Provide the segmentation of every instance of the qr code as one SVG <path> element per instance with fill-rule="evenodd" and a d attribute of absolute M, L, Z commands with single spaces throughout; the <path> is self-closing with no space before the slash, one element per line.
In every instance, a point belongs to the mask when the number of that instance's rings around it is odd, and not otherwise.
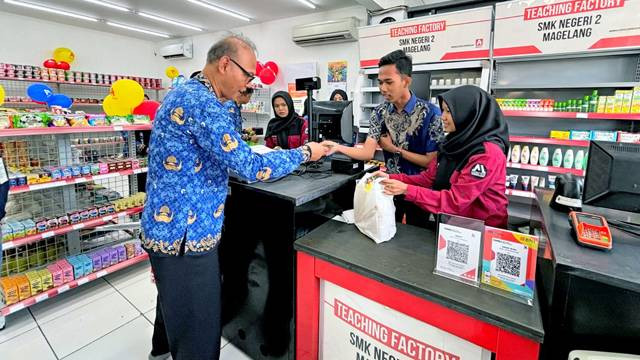
<path fill-rule="evenodd" d="M 496 252 L 496 271 L 500 272 L 516 277 L 520 277 L 521 258 L 501 252 Z"/>
<path fill-rule="evenodd" d="M 469 245 L 464 244 L 456 242 L 450 241 L 447 248 L 446 255 L 446 259 L 466 264 L 468 261 Z"/>

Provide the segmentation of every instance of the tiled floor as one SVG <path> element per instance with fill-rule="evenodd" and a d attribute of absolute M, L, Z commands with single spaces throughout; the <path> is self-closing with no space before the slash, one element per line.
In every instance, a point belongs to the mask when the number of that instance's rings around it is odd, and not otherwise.
<path fill-rule="evenodd" d="M 142 263 L 84 285 L 78 288 L 24 310 L 18 312 L 6 318 L 6 328 L 0 332 L 0 360 L 50 360 L 63 359 L 68 360 L 137 359 L 146 360 L 150 349 L 155 313 L 156 291 L 155 286 L 151 283 L 148 263 Z M 221 360 L 238 360 L 251 359 L 222 338 Z"/>

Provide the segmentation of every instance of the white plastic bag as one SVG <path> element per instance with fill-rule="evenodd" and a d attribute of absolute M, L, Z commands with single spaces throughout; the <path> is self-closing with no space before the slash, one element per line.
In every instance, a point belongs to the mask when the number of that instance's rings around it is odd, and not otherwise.
<path fill-rule="evenodd" d="M 390 240 L 396 234 L 395 207 L 393 200 L 393 196 L 387 195 L 383 193 L 383 186 L 379 183 L 384 179 L 380 178 L 375 178 L 372 174 L 366 173 L 356 186 L 354 196 L 354 212 L 355 224 L 361 232 L 371 238 L 377 243 L 381 243 Z"/>

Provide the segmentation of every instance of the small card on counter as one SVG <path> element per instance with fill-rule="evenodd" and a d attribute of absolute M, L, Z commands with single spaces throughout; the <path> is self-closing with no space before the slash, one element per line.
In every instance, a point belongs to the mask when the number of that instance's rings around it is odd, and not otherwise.
<path fill-rule="evenodd" d="M 484 221 L 446 214 L 440 214 L 438 224 L 438 244 L 436 254 L 436 266 L 433 273 L 443 276 L 475 286 L 479 286 L 479 270 L 482 241 L 484 229 Z"/>

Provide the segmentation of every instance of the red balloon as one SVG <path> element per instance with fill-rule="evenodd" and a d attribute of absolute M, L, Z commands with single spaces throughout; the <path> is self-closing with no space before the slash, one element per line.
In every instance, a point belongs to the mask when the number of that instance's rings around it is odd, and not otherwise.
<path fill-rule="evenodd" d="M 266 85 L 270 85 L 274 83 L 276 78 L 276 74 L 269 68 L 265 67 L 261 72 L 259 76 L 260 79 L 262 83 Z"/>
<path fill-rule="evenodd" d="M 259 61 L 257 61 L 256 66 L 256 74 L 260 74 L 262 71 L 264 67 L 264 65 Z"/>
<path fill-rule="evenodd" d="M 275 75 L 277 75 L 279 72 L 279 68 L 276 63 L 272 61 L 269 61 L 264 64 L 265 69 L 266 68 L 268 68 L 272 70 Z"/>
<path fill-rule="evenodd" d="M 59 69 L 66 70 L 70 70 L 70 64 L 66 62 L 62 61 L 57 63 L 57 68 Z"/>
<path fill-rule="evenodd" d="M 46 68 L 57 68 L 57 64 L 56 60 L 52 59 L 48 59 L 44 61 L 43 66 Z"/>
<path fill-rule="evenodd" d="M 160 107 L 160 103 L 156 101 L 150 100 L 145 100 L 139 105 L 135 108 L 133 110 L 133 114 L 138 115 L 148 115 L 152 122 L 155 118 L 156 113 L 158 108 Z"/>

